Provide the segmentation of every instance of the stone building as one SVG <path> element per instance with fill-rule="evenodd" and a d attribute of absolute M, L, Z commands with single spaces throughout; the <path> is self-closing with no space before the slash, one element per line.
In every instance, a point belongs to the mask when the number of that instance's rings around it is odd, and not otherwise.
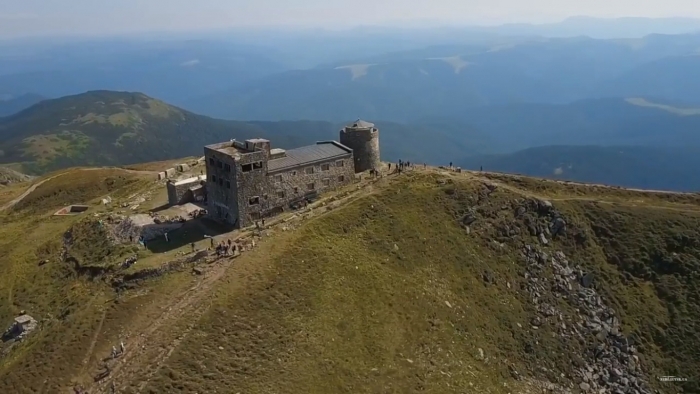
<path fill-rule="evenodd" d="M 260 218 L 270 216 L 285 210 L 292 204 L 305 198 L 312 197 L 323 191 L 351 183 L 354 177 L 353 150 L 335 141 L 324 141 L 308 146 L 287 150 L 270 148 L 270 141 L 263 139 L 251 139 L 244 141 L 232 141 L 205 146 L 205 152 L 207 180 L 206 185 L 208 212 L 212 218 L 229 223 L 238 228 L 250 225 Z"/>
<path fill-rule="evenodd" d="M 367 122 L 359 119 L 354 122 L 344 127 L 340 132 L 340 143 L 353 151 L 355 172 L 358 173 L 370 170 L 380 170 L 379 131 L 373 123 Z"/>

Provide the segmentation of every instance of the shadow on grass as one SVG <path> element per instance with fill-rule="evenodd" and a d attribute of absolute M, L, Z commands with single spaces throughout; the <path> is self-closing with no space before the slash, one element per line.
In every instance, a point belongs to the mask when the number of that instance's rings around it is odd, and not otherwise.
<path fill-rule="evenodd" d="M 199 243 L 213 236 L 219 235 L 233 231 L 233 227 L 222 224 L 206 218 L 200 218 L 187 221 L 183 226 L 175 230 L 168 232 L 168 241 L 162 236 L 148 242 L 146 247 L 153 253 L 164 253 L 195 243 Z M 200 248 L 205 245 L 196 245 Z"/>

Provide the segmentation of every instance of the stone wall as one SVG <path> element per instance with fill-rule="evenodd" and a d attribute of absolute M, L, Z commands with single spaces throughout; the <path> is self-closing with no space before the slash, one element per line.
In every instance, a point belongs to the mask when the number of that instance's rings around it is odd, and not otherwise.
<path fill-rule="evenodd" d="M 242 155 L 240 160 L 235 167 L 236 175 L 239 227 L 246 227 L 262 216 L 262 201 L 263 195 L 269 193 L 267 174 L 269 152 L 265 150 Z M 243 171 L 244 166 L 249 166 L 254 164 L 260 165 L 247 172 Z M 251 205 L 250 200 L 257 197 L 260 203 Z"/>
<path fill-rule="evenodd" d="M 290 204 L 307 196 L 325 192 L 352 183 L 354 178 L 353 156 L 349 155 L 342 159 L 337 159 L 316 163 L 310 166 L 301 166 L 270 173 L 268 177 L 265 192 L 260 198 L 261 211 L 265 213 L 277 212 L 288 209 Z M 313 173 L 307 173 L 307 168 L 313 168 Z"/>
<path fill-rule="evenodd" d="M 354 171 L 357 173 L 366 171 L 372 169 L 380 169 L 379 131 L 375 128 L 367 129 L 358 129 L 346 128 L 340 131 L 340 143 L 353 150 L 354 162 Z"/>
<path fill-rule="evenodd" d="M 239 215 L 238 210 L 238 206 L 236 174 L 236 163 L 234 158 L 229 155 L 210 148 L 205 147 L 205 157 L 207 181 L 207 198 L 209 215 L 214 219 L 223 221 L 230 224 L 234 224 Z M 221 162 L 223 168 L 219 168 L 218 162 Z"/>
<path fill-rule="evenodd" d="M 290 204 L 303 198 L 330 190 L 353 182 L 355 170 L 352 153 L 343 158 L 314 163 L 308 166 L 301 166 L 268 173 L 269 145 L 264 145 L 260 151 L 243 153 L 235 157 L 205 146 L 205 153 L 207 173 L 207 192 L 209 213 L 214 219 L 223 221 L 238 227 L 247 227 L 263 217 L 278 213 L 289 208 Z"/>

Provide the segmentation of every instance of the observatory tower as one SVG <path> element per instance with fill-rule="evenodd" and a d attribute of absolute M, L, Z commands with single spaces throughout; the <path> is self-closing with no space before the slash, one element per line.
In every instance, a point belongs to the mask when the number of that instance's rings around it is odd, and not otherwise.
<path fill-rule="evenodd" d="M 339 139 L 341 144 L 353 150 L 353 156 L 355 173 L 363 172 L 371 169 L 380 170 L 379 131 L 373 123 L 367 122 L 359 119 L 344 127 L 341 131 Z"/>

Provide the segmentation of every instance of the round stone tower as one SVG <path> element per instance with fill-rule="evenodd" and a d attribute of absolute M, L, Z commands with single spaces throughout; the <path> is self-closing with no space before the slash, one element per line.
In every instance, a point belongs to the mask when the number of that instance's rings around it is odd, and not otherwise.
<path fill-rule="evenodd" d="M 380 166 L 379 132 L 373 123 L 367 122 L 359 119 L 344 127 L 340 132 L 340 143 L 353 150 L 354 166 L 355 173 L 363 172 L 372 169 L 379 170 Z"/>

